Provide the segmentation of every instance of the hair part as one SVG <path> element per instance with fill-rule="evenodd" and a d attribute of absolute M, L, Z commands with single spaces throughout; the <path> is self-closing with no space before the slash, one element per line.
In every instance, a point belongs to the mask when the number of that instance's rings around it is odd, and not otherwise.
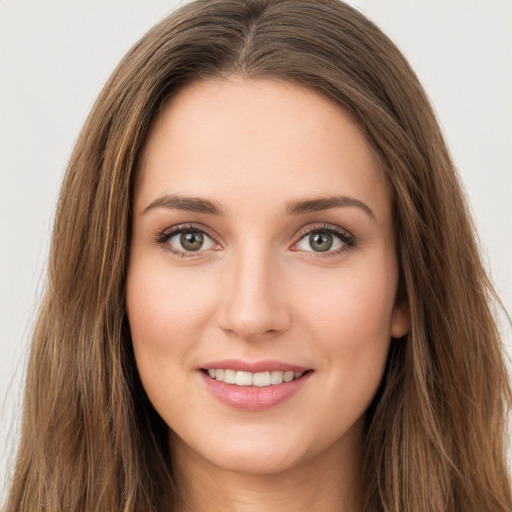
<path fill-rule="evenodd" d="M 433 111 L 419 82 L 402 54 L 380 30 L 356 10 L 336 0 L 198 0 L 179 9 L 148 32 L 123 59 L 101 93 L 77 141 L 61 191 L 51 245 L 47 290 L 35 329 L 27 379 L 21 443 L 6 510 L 145 511 L 170 510 L 176 497 L 165 424 L 148 401 L 136 371 L 125 307 L 125 286 L 132 211 L 132 198 L 138 156 L 156 112 L 175 93 L 192 82 L 237 74 L 252 79 L 282 79 L 319 92 L 343 107 L 360 126 L 379 159 L 392 196 L 397 249 L 401 269 L 398 299 L 409 305 L 412 329 L 406 337 L 393 341 L 384 380 L 366 418 L 362 483 L 366 512 L 454 512 L 462 510 L 511 511 L 512 500 L 505 456 L 506 418 L 512 399 L 500 338 L 490 307 L 496 296 L 481 263 L 465 198 Z"/>

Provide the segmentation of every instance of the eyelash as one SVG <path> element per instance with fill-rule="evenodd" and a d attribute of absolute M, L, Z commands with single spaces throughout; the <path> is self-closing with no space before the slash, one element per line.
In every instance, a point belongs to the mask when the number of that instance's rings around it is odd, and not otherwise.
<path fill-rule="evenodd" d="M 198 232 L 204 234 L 214 241 L 214 237 L 208 233 L 208 231 L 195 225 L 189 224 L 176 226 L 165 231 L 158 236 L 156 241 L 166 250 L 170 252 L 175 256 L 182 258 L 193 257 L 197 257 L 196 251 L 182 251 L 176 249 L 167 243 L 170 239 L 178 234 L 186 232 Z M 198 251 L 199 253 L 205 251 Z"/>
<path fill-rule="evenodd" d="M 304 251 L 308 257 L 317 258 L 326 258 L 336 256 L 352 249 L 356 244 L 356 238 L 346 230 L 337 226 L 328 224 L 319 224 L 300 231 L 297 239 L 292 245 L 298 244 L 302 239 L 316 232 L 328 233 L 337 237 L 343 243 L 342 247 L 336 250 L 323 252 L 315 251 Z M 156 241 L 163 249 L 172 253 L 173 255 L 181 258 L 194 257 L 198 256 L 195 251 L 184 251 L 178 250 L 167 243 L 171 238 L 181 233 L 192 231 L 198 232 L 204 234 L 216 243 L 214 237 L 205 229 L 192 224 L 186 224 L 173 227 L 157 235 Z M 196 251 L 200 253 L 205 251 Z"/>
<path fill-rule="evenodd" d="M 342 242 L 342 247 L 336 250 L 322 252 L 312 251 L 305 251 L 307 257 L 316 258 L 329 258 L 349 251 L 356 246 L 356 238 L 346 230 L 338 226 L 327 224 L 318 224 L 300 231 L 297 240 L 293 245 L 297 245 L 301 240 L 315 232 L 332 234 Z"/>

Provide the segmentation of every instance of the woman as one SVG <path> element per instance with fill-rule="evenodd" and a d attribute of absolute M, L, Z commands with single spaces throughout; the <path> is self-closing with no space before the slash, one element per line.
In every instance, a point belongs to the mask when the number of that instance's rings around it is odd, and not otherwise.
<path fill-rule="evenodd" d="M 420 511 L 511 510 L 512 501 L 505 459 L 505 415 L 511 396 L 498 333 L 487 301 L 495 296 L 481 265 L 464 199 L 433 112 L 413 72 L 393 44 L 360 13 L 339 2 L 208 0 L 187 5 L 150 31 L 125 57 L 102 92 L 79 138 L 63 185 L 52 241 L 48 288 L 34 336 L 27 385 L 23 432 L 7 510 L 302 510 Z"/>

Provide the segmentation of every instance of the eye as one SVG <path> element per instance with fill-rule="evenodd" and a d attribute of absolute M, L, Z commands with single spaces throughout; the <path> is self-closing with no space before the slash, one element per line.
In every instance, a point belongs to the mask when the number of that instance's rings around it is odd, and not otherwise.
<path fill-rule="evenodd" d="M 192 256 L 192 253 L 201 252 L 218 247 L 211 237 L 203 231 L 195 227 L 182 226 L 167 231 L 160 236 L 157 240 L 159 244 L 163 245 L 166 249 L 179 256 Z"/>
<path fill-rule="evenodd" d="M 344 230 L 340 228 L 332 226 L 326 227 L 321 226 L 307 231 L 294 246 L 292 250 L 298 250 L 307 252 L 322 253 L 328 253 L 324 255 L 337 254 L 346 250 L 355 245 L 355 241 L 354 237 Z"/>

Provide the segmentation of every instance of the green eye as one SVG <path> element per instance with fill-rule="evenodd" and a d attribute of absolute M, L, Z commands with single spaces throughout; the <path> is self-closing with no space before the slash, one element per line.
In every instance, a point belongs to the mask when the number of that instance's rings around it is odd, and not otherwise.
<path fill-rule="evenodd" d="M 325 253 L 325 255 L 334 255 L 343 251 L 355 245 L 355 239 L 351 234 L 339 227 L 319 226 L 306 232 L 294 246 L 293 250 L 297 250 L 312 253 Z"/>
<path fill-rule="evenodd" d="M 159 243 L 164 244 L 168 247 L 168 249 L 177 254 L 185 255 L 186 253 L 201 252 L 205 251 L 214 247 L 215 243 L 209 235 L 198 229 L 186 228 L 181 228 L 164 235 L 159 239 Z"/>
<path fill-rule="evenodd" d="M 200 250 L 204 242 L 204 237 L 202 233 L 197 231 L 192 231 L 190 232 L 182 232 L 180 235 L 180 243 L 184 250 L 191 251 L 195 251 Z"/>
<path fill-rule="evenodd" d="M 329 250 L 333 247 L 334 238 L 332 234 L 327 232 L 317 232 L 309 235 L 309 244 L 312 249 L 316 252 L 324 252 Z"/>

